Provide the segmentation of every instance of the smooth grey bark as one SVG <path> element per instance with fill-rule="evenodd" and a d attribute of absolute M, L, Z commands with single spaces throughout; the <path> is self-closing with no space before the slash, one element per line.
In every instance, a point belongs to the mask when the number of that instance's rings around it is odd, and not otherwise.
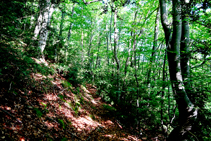
<path fill-rule="evenodd" d="M 45 48 L 48 35 L 48 31 L 47 26 L 49 26 L 52 14 L 54 12 L 55 8 L 56 5 L 51 3 L 51 1 L 49 0 L 40 0 L 39 3 L 40 8 L 40 12 L 38 17 L 37 24 L 34 31 L 34 38 L 36 39 L 38 36 L 39 35 L 38 43 L 39 51 L 39 55 L 40 53 L 42 57 L 44 60 L 43 52 Z"/>
<path fill-rule="evenodd" d="M 181 67 L 182 75 L 185 87 L 186 87 L 186 91 L 189 91 L 187 92 L 191 93 L 190 88 L 189 75 L 190 77 L 189 64 L 189 57 L 190 59 L 189 50 L 189 17 L 187 8 L 188 8 L 186 3 L 183 0 L 182 5 L 182 32 L 181 39 L 180 50 L 181 48 L 180 52 L 181 56 L 180 57 L 181 63 Z M 193 100 L 195 100 L 190 96 L 192 95 L 189 95 L 190 99 Z"/>
<path fill-rule="evenodd" d="M 167 48 L 167 52 L 169 68 L 170 78 L 174 96 L 176 100 L 178 106 L 179 114 L 179 125 L 175 128 L 174 128 L 167 139 L 167 141 L 176 141 L 185 139 L 185 134 L 191 131 L 193 122 L 197 117 L 197 111 L 194 107 L 187 94 L 183 83 L 182 73 L 180 59 L 180 47 L 182 30 L 181 15 L 181 1 L 179 0 L 173 0 L 173 7 L 172 5 L 173 13 L 173 28 L 172 39 L 170 39 L 171 31 L 169 24 L 167 20 L 168 14 L 167 16 L 166 4 L 165 0 L 160 0 L 161 16 L 161 20 L 165 35 Z"/>

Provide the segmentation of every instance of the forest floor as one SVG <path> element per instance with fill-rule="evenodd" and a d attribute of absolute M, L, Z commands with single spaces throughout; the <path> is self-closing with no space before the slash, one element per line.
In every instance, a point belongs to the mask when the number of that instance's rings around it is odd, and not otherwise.
<path fill-rule="evenodd" d="M 33 86 L 27 85 L 24 91 L 17 88 L 12 88 L 11 84 L 9 89 L 14 89 L 14 91 L 8 93 L 8 89 L 2 88 L 0 91 L 0 97 L 1 101 L 0 106 L 0 140 L 3 140 L 7 141 L 12 140 L 28 141 L 33 140 L 60 140 L 64 141 L 66 140 L 99 141 L 103 140 L 106 141 L 132 141 L 153 140 L 157 141 L 161 137 L 143 136 L 141 139 L 134 135 L 126 129 L 121 126 L 118 120 L 111 116 L 109 109 L 114 110 L 112 106 L 103 101 L 97 94 L 97 88 L 91 84 L 79 85 L 76 88 L 67 82 L 65 78 L 58 74 L 45 76 L 39 73 L 31 73 L 31 80 L 33 80 Z"/>

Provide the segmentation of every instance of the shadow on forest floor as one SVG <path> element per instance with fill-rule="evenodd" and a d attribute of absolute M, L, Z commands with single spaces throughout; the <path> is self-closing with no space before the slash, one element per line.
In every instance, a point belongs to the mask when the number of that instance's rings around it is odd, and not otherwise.
<path fill-rule="evenodd" d="M 34 73 L 37 71 L 28 71 L 29 67 L 22 70 L 20 70 L 20 64 L 24 65 L 24 63 L 29 66 L 28 61 L 21 60 L 17 57 L 15 61 L 13 57 L 13 61 L 7 60 L 10 66 L 9 72 L 3 71 L 0 76 L 0 82 L 1 86 L 0 93 L 0 97 L 1 101 L 0 106 L 0 131 L 1 129 L 0 136 L 1 140 L 19 140 L 23 141 L 30 140 L 86 140 L 94 141 L 103 140 L 137 140 L 158 140 L 159 137 L 153 137 L 149 135 L 140 139 L 136 136 L 130 133 L 119 124 L 115 118 L 109 115 L 109 111 L 107 107 L 112 107 L 106 103 L 96 94 L 97 88 L 91 84 L 81 85 L 76 88 L 71 85 L 66 79 L 57 73 L 52 74 L 50 73 L 46 74 L 42 73 Z M 30 58 L 33 64 L 41 65 L 42 62 L 45 65 L 39 66 L 47 69 L 54 67 L 49 65 L 47 62 L 40 61 L 34 58 Z M 28 74 L 21 76 L 20 73 L 23 73 L 25 70 Z M 10 55 L 4 47 L 6 55 Z M 1 60 L 5 58 L 0 58 Z"/>

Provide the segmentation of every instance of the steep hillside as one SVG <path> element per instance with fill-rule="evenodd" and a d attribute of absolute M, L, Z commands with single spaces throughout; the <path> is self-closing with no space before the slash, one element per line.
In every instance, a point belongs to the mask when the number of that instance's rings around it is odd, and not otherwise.
<path fill-rule="evenodd" d="M 119 122 L 115 118 L 116 109 L 111 106 L 112 105 L 107 104 L 96 94 L 97 88 L 90 84 L 78 85 L 77 87 L 73 87 L 66 79 L 57 73 L 45 75 L 39 73 L 31 72 L 30 77 L 26 79 L 24 83 L 19 82 L 19 80 L 14 79 L 2 86 L 0 97 L 1 97 L 0 112 L 1 119 L 0 122 L 0 127 L 1 131 L 0 134 L 1 140 L 22 140 L 20 141 L 29 140 L 97 140 L 141 140 L 122 127 Z M 42 64 L 50 69 L 54 69 L 54 67 L 46 62 L 43 63 L 39 60 L 32 58 L 38 65 Z M 142 136 L 142 139 L 147 139 L 147 137 Z M 6 75 L 4 79 L 9 79 Z M 21 88 L 17 83 L 21 83 Z"/>

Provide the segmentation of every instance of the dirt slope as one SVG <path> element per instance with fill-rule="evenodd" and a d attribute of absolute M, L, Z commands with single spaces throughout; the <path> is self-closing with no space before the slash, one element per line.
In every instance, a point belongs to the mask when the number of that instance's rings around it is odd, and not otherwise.
<path fill-rule="evenodd" d="M 31 76 L 34 86 L 29 85 L 24 87 L 25 91 L 17 88 L 11 88 L 14 90 L 8 92 L 7 88 L 2 87 L 0 95 L 1 102 L 0 105 L 0 117 L 1 115 L 0 124 L 0 140 L 22 140 L 20 141 L 29 140 L 97 140 L 138 140 L 137 138 L 124 131 L 115 119 L 109 116 L 109 111 L 105 108 L 109 106 L 96 95 L 96 87 L 89 84 L 82 86 L 82 85 L 77 88 L 72 87 L 64 78 L 57 74 L 46 76 L 44 76 L 38 73 L 37 74 L 33 73 Z"/>
<path fill-rule="evenodd" d="M 90 84 L 80 85 L 76 88 L 71 85 L 67 80 L 57 73 L 52 75 L 45 76 L 39 73 L 31 73 L 30 80 L 26 80 L 27 82 L 23 83 L 22 88 L 13 87 L 14 82 L 7 86 L 2 85 L 0 91 L 0 101 L 1 99 L 0 108 L 0 140 L 10 141 L 11 140 L 23 141 L 44 140 L 48 141 L 57 140 L 65 141 L 66 140 L 101 141 L 132 141 L 142 141 L 122 127 L 119 123 L 110 113 L 111 109 L 115 112 L 115 108 L 104 102 L 96 93 L 98 89 Z M 142 140 L 157 140 L 157 138 L 148 137 L 148 138 L 142 136 Z M 37 59 L 37 63 L 41 63 Z M 45 61 L 45 65 L 48 66 L 48 65 Z"/>

